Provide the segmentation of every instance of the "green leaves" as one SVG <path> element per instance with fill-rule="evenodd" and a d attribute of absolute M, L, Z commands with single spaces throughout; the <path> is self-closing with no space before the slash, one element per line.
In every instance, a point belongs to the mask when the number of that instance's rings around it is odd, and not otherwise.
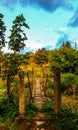
<path fill-rule="evenodd" d="M 24 50 L 25 45 L 24 41 L 27 40 L 27 37 L 25 33 L 24 32 L 23 27 L 28 28 L 29 30 L 29 28 L 28 24 L 27 24 L 25 19 L 22 13 L 21 15 L 17 16 L 13 22 L 13 25 L 11 31 L 10 29 L 11 33 L 11 34 L 9 38 L 10 38 L 9 44 L 9 48 L 14 51 L 18 52 L 22 50 L 23 48 Z"/>
<path fill-rule="evenodd" d="M 66 44 L 66 46 L 64 45 L 65 46 L 57 50 L 53 50 L 50 55 L 51 69 L 52 70 L 54 70 L 52 69 L 56 67 L 60 68 L 61 72 L 66 73 L 68 72 L 73 73 L 78 73 L 77 69 L 78 63 L 78 51 L 73 49 L 74 48 L 69 47 L 69 44 Z"/>
<path fill-rule="evenodd" d="M 5 34 L 4 34 L 6 30 L 6 28 L 3 21 L 3 16 L 4 18 L 3 14 L 0 14 L 0 48 L 4 47 L 6 42 L 5 39 Z"/>
<path fill-rule="evenodd" d="M 48 63 L 48 59 L 47 55 L 48 55 L 46 50 L 44 49 L 46 48 L 41 48 L 43 49 L 40 49 L 36 52 L 34 57 L 35 59 L 36 64 L 42 65 Z"/>

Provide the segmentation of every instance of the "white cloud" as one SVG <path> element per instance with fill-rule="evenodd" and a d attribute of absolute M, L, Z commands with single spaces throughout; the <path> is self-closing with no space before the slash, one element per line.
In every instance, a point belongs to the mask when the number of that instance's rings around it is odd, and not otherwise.
<path fill-rule="evenodd" d="M 43 48 L 47 46 L 51 46 L 51 49 L 54 49 L 56 45 L 56 41 L 58 40 L 54 39 L 51 41 L 53 42 L 49 41 L 39 41 L 41 40 L 38 41 L 34 40 L 30 41 L 26 41 L 26 46 L 28 49 L 28 47 L 32 49 L 30 50 L 34 49 L 36 50 L 42 48 Z"/>
<path fill-rule="evenodd" d="M 60 26 L 59 31 L 66 31 L 67 29 L 67 27 L 61 27 Z"/>
<path fill-rule="evenodd" d="M 8 46 L 6 46 L 2 48 L 2 52 L 7 53 L 13 53 L 13 51 L 9 49 L 8 50 Z"/>
<path fill-rule="evenodd" d="M 25 40 L 26 47 L 23 49 L 26 50 L 26 53 L 28 49 L 28 51 L 37 50 L 42 48 L 46 48 L 48 46 L 52 47 L 49 49 L 54 49 L 56 46 L 57 40 L 56 36 L 54 37 L 53 35 L 53 37 L 49 39 L 44 39 L 46 40 L 42 39 L 44 40 L 40 39 L 40 40 L 33 39 L 31 38 L 26 41 Z M 13 50 L 12 52 L 9 48 L 8 50 L 8 45 L 5 46 L 7 47 L 3 47 L 2 50 L 4 53 L 13 53 Z"/>

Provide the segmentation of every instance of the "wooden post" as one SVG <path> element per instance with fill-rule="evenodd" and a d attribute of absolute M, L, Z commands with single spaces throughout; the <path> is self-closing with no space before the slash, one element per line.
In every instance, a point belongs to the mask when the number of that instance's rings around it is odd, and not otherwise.
<path fill-rule="evenodd" d="M 34 68 L 32 68 L 32 90 L 33 92 L 33 88 L 34 80 Z"/>
<path fill-rule="evenodd" d="M 18 78 L 19 82 L 18 85 L 19 99 L 19 115 L 24 116 L 25 110 L 25 93 L 24 80 L 24 72 L 23 71 L 19 71 L 18 76 L 19 80 Z"/>
<path fill-rule="evenodd" d="M 7 81 L 7 93 L 8 103 L 9 103 L 10 91 L 11 83 L 10 70 L 7 70 L 7 75 L 6 73 L 7 79 L 6 83 Z"/>
<path fill-rule="evenodd" d="M 47 89 L 48 77 L 48 73 L 46 76 L 45 83 L 45 87 L 44 94 L 47 98 Z"/>
<path fill-rule="evenodd" d="M 29 72 L 27 72 L 28 85 L 30 93 L 30 99 L 29 99 L 31 102 L 32 98 L 32 90 L 30 81 Z"/>
<path fill-rule="evenodd" d="M 44 79 L 44 68 L 45 67 L 41 66 L 41 75 L 42 87 L 44 91 L 44 95 L 45 93 L 45 85 L 44 82 L 45 84 Z"/>
<path fill-rule="evenodd" d="M 54 74 L 54 110 L 57 115 L 60 115 L 61 111 L 61 92 L 60 79 L 60 69 L 56 68 L 55 67 Z"/>

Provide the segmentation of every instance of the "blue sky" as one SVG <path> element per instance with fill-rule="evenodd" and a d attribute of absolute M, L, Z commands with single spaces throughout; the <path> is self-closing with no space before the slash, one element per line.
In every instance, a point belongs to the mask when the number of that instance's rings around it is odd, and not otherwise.
<path fill-rule="evenodd" d="M 46 47 L 44 48 L 50 49 L 54 49 L 60 47 L 63 42 L 70 41 L 73 47 L 75 42 L 78 43 L 78 0 L 4 0 L 0 1 L 0 13 L 4 14 L 4 21 L 7 28 L 6 35 L 6 40 L 8 40 L 8 36 L 10 35 L 10 30 L 12 26 L 12 22 L 15 18 L 18 15 L 23 14 L 30 28 L 29 30 L 27 29 L 25 30 L 27 35 L 28 39 L 25 43 L 26 43 L 26 47 L 24 51 L 33 51 L 39 48 Z M 6 47 L 2 49 L 6 51 L 5 52 L 9 51 L 7 45 Z"/>

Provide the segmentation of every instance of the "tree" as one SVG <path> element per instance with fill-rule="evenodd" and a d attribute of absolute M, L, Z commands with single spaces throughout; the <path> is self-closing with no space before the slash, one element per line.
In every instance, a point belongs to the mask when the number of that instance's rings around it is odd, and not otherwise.
<path fill-rule="evenodd" d="M 13 25 L 11 31 L 10 29 L 11 33 L 11 34 L 9 38 L 10 38 L 9 44 L 9 48 L 14 51 L 18 52 L 22 50 L 23 48 L 24 50 L 25 45 L 24 41 L 28 39 L 27 38 L 26 34 L 25 34 L 23 29 L 22 28 L 24 27 L 29 29 L 29 28 L 28 24 L 27 24 L 25 19 L 22 13 L 21 15 L 17 16 L 13 22 Z"/>
<path fill-rule="evenodd" d="M 5 33 L 6 29 L 5 25 L 3 21 L 3 16 L 4 18 L 3 14 L 0 13 L 0 76 L 1 74 L 2 65 L 3 59 L 1 50 L 3 46 L 4 47 L 6 42 L 5 39 Z"/>
<path fill-rule="evenodd" d="M 48 59 L 47 55 L 48 55 L 46 50 L 44 49 L 46 48 L 41 48 L 43 49 L 38 49 L 38 51 L 36 51 L 34 58 L 35 59 L 35 63 L 40 65 L 41 66 L 44 64 L 48 63 Z"/>
<path fill-rule="evenodd" d="M 72 48 L 71 45 L 71 44 L 68 40 L 65 44 L 64 41 L 61 47 L 62 48 Z"/>
<path fill-rule="evenodd" d="M 64 46 L 64 47 L 69 48 L 71 48 L 71 44 L 68 40 L 65 45 Z"/>
<path fill-rule="evenodd" d="M 9 104 L 9 98 L 11 93 L 11 89 L 12 85 L 11 87 L 11 82 L 14 82 L 15 76 L 16 74 L 17 76 L 18 71 L 21 70 L 21 65 L 24 64 L 22 65 L 28 64 L 28 57 L 27 57 L 24 55 L 16 53 L 15 56 L 12 52 L 11 54 L 5 54 L 1 55 L 3 56 L 3 61 L 1 66 L 2 70 L 1 68 L 2 75 L 2 79 L 5 80 L 6 80 L 7 88 L 7 94 L 8 102 Z"/>
<path fill-rule="evenodd" d="M 3 57 L 3 62 L 2 66 L 3 64 L 2 68 L 1 73 L 2 71 L 2 79 L 5 80 L 6 80 L 7 92 L 7 96 L 8 102 L 9 104 L 9 100 L 11 92 L 10 89 L 11 91 L 10 87 L 11 89 L 11 82 L 14 81 L 14 77 L 17 73 L 18 69 L 18 67 L 16 63 L 17 59 L 19 63 L 19 58 L 18 60 L 16 56 L 15 58 L 13 54 L 4 54 L 2 55 Z"/>
<path fill-rule="evenodd" d="M 56 67 L 61 69 L 59 70 L 64 73 L 68 73 L 66 72 L 73 73 L 78 73 L 77 69 L 78 63 L 78 51 L 68 46 L 69 43 L 67 41 L 65 45 L 64 43 L 64 47 L 63 45 L 62 48 L 55 50 L 52 51 L 50 55 L 50 58 L 49 58 L 51 62 L 51 69 L 54 70 L 52 69 Z"/>
<path fill-rule="evenodd" d="M 25 40 L 27 40 L 27 37 L 25 33 L 24 32 L 23 27 L 26 28 L 28 28 L 29 30 L 29 28 L 28 24 L 27 24 L 25 19 L 22 13 L 21 15 L 17 16 L 13 22 L 13 25 L 11 31 L 10 29 L 11 33 L 11 34 L 9 38 L 10 40 L 9 39 L 9 44 L 8 44 L 10 49 L 14 51 L 15 52 L 14 55 L 15 58 L 14 63 L 17 65 L 15 66 L 19 66 L 17 68 L 19 83 L 18 87 L 19 97 L 19 113 L 20 115 L 24 115 L 25 109 L 25 103 L 24 88 L 24 72 L 20 70 L 18 73 L 20 62 L 17 62 L 20 60 L 17 60 L 19 59 L 18 54 L 15 53 L 18 52 L 19 52 L 24 49 L 25 45 Z M 16 65 L 13 65 L 13 69 L 15 69 L 14 66 Z M 16 58 L 18 57 L 18 59 Z"/>
<path fill-rule="evenodd" d="M 0 51 L 1 49 L 1 48 L 5 46 L 6 41 L 5 40 L 5 34 L 4 34 L 6 30 L 6 28 L 3 21 L 3 16 L 4 18 L 3 14 L 0 14 Z"/>

